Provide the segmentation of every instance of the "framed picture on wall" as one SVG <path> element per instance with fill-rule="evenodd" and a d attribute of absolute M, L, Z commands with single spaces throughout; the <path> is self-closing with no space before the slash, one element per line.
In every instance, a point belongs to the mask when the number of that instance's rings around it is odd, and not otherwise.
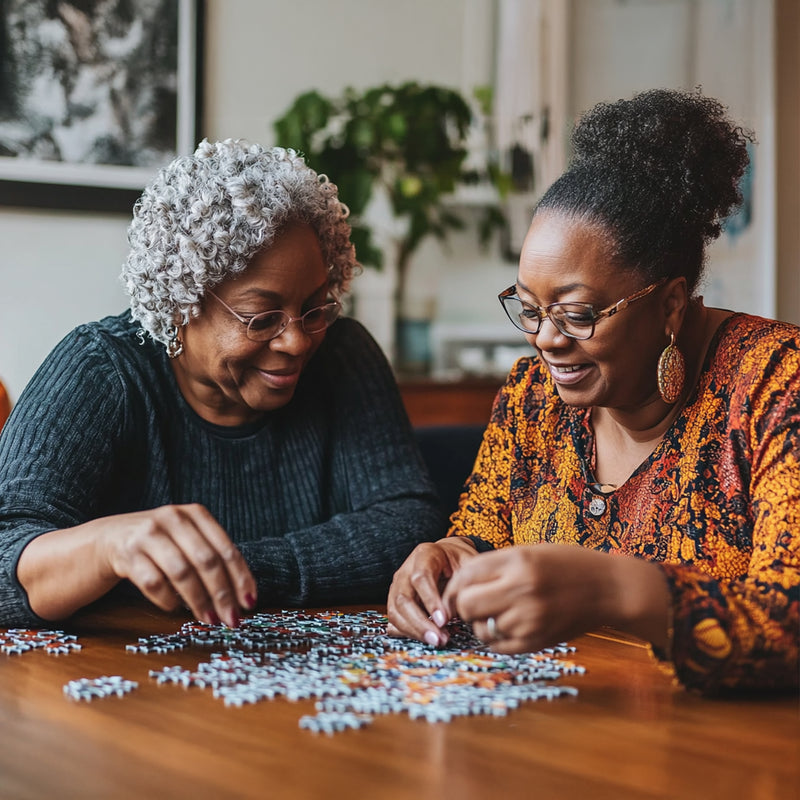
<path fill-rule="evenodd" d="M 73 0 L 0 0 L 0 205 L 130 213 L 134 203 L 157 169 L 177 156 L 193 152 L 197 138 L 201 94 L 202 20 L 203 0 L 114 0 L 102 3 Z"/>

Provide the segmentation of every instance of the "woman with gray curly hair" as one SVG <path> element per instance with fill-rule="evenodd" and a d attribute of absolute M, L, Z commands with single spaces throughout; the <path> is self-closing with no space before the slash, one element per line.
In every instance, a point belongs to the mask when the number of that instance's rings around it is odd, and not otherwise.
<path fill-rule="evenodd" d="M 57 346 L 26 387 L 0 438 L 0 625 L 36 625 L 67 616 L 110 591 L 132 584 L 160 608 L 172 609 L 182 602 L 202 621 L 238 625 L 241 613 L 257 605 L 352 603 L 384 599 L 393 572 L 418 542 L 433 538 L 442 521 L 434 489 L 424 469 L 388 363 L 368 333 L 353 319 L 339 319 L 340 303 L 357 267 L 346 213 L 333 184 L 310 169 L 294 151 L 230 140 L 201 143 L 192 157 L 179 158 L 159 173 L 137 202 L 129 230 L 130 252 L 121 276 L 131 298 L 131 311 L 78 327 Z"/>

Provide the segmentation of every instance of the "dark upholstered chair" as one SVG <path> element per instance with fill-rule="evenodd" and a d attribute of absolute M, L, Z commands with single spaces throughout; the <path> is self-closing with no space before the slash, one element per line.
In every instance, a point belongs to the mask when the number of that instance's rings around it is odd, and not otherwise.
<path fill-rule="evenodd" d="M 437 425 L 415 427 L 415 434 L 424 460 L 439 494 L 444 509 L 448 515 L 456 510 L 460 493 L 467 478 L 471 473 L 486 425 Z"/>

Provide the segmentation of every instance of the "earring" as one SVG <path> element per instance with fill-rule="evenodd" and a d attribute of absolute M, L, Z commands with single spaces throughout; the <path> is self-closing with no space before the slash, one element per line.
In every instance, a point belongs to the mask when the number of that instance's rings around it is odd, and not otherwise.
<path fill-rule="evenodd" d="M 167 354 L 170 359 L 176 358 L 182 354 L 184 349 L 182 341 L 179 336 L 179 329 L 175 326 L 170 326 L 166 332 L 169 340 L 166 346 Z"/>
<path fill-rule="evenodd" d="M 683 354 L 674 344 L 675 336 L 674 331 L 670 336 L 670 343 L 662 352 L 658 361 L 657 374 L 657 382 L 658 390 L 664 402 L 671 405 L 675 403 L 683 392 L 685 381 L 685 360 Z"/>

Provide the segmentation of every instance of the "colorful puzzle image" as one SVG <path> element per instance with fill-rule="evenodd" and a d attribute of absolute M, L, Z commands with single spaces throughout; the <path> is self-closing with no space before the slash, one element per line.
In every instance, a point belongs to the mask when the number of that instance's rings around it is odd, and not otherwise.
<path fill-rule="evenodd" d="M 316 714 L 301 717 L 300 728 L 329 734 L 368 725 L 377 714 L 402 713 L 431 722 L 447 722 L 458 716 L 487 714 L 501 717 L 526 702 L 577 695 L 577 688 L 553 682 L 585 670 L 567 658 L 575 649 L 565 644 L 535 653 L 508 656 L 495 653 L 473 636 L 470 626 L 456 620 L 449 624 L 450 642 L 446 648 L 436 649 L 413 640 L 389 637 L 386 633 L 386 616 L 374 611 L 354 613 L 285 610 L 278 613 L 261 613 L 245 619 L 238 629 L 186 622 L 176 634 L 145 637 L 125 648 L 132 653 L 169 653 L 193 645 L 217 649 L 193 671 L 178 665 L 150 671 L 150 677 L 159 683 L 209 690 L 228 706 L 240 706 L 280 697 L 290 700 L 316 699 Z"/>

